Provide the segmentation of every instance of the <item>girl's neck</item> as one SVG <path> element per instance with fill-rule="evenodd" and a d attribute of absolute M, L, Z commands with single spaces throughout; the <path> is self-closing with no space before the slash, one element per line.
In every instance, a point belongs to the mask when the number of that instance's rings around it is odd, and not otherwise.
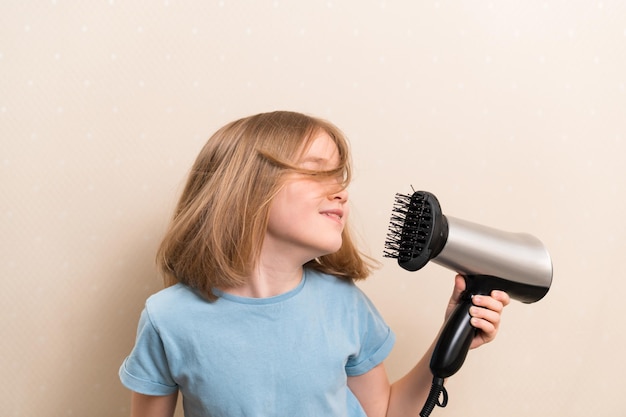
<path fill-rule="evenodd" d="M 243 297 L 254 298 L 267 298 L 280 295 L 295 289 L 301 282 L 303 275 L 303 267 L 301 266 L 296 268 L 287 270 L 278 270 L 275 268 L 257 268 L 246 284 L 235 288 L 222 289 L 224 292 Z"/>

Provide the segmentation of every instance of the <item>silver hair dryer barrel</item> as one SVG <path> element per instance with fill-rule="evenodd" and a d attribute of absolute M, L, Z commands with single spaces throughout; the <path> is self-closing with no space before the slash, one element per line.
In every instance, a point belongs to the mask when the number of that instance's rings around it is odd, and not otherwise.
<path fill-rule="evenodd" d="M 507 291 L 511 297 L 525 303 L 533 303 L 544 297 L 550 288 L 553 271 L 551 259 L 547 250 L 540 240 L 530 234 L 505 232 L 485 226 L 448 216 L 447 215 L 448 233 L 446 244 L 432 262 L 440 265 L 466 276 L 491 276 L 497 283 L 495 288 Z"/>

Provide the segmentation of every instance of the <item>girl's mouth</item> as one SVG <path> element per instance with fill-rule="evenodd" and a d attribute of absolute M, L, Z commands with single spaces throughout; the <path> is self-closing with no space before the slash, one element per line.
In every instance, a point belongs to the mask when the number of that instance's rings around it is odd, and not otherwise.
<path fill-rule="evenodd" d="M 338 222 L 341 222 L 343 217 L 343 212 L 340 210 L 329 210 L 321 212 L 322 215 L 329 217 L 334 220 Z"/>

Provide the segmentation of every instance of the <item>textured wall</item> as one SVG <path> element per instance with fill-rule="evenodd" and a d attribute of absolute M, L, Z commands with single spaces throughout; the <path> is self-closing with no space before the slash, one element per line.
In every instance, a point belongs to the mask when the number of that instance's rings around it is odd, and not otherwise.
<path fill-rule="evenodd" d="M 387 363 L 392 378 L 399 377 L 418 358 L 437 332 L 453 282 L 452 273 L 434 265 L 418 273 L 406 273 L 381 255 L 394 194 L 414 187 L 435 192 L 447 213 L 507 230 L 531 232 L 541 238 L 551 250 L 555 268 L 554 285 L 545 300 L 528 306 L 515 302 L 507 309 L 497 342 L 471 353 L 463 369 L 449 381 L 450 405 L 432 414 L 475 416 L 618 416 L 626 411 L 623 393 L 625 326 L 623 263 L 625 245 L 626 65 L 626 6 L 620 1 L 258 1 L 6 1 L 0 5 L 0 257 L 2 322 L 0 326 L 0 413 L 4 416 L 128 416 L 129 394 L 118 382 L 117 368 L 132 346 L 138 315 L 147 296 L 161 287 L 152 258 L 190 164 L 209 134 L 233 118 L 275 109 L 290 109 L 328 118 L 343 128 L 352 141 L 357 173 L 351 192 L 355 223 L 368 249 L 384 266 L 363 286 L 398 334 L 397 346 Z"/>

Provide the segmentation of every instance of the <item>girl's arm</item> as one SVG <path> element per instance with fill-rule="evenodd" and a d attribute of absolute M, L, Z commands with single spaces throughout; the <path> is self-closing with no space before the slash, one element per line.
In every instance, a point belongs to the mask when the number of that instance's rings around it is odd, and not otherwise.
<path fill-rule="evenodd" d="M 434 343 L 413 369 L 402 378 L 391 385 L 384 366 L 382 363 L 363 375 L 348 378 L 348 385 L 353 394 L 357 397 L 368 417 L 391 417 L 396 416 L 403 417 L 413 415 L 417 416 L 424 406 L 431 386 L 432 376 L 429 366 L 430 357 L 434 347 Z"/>
<path fill-rule="evenodd" d="M 348 385 L 363 407 L 368 417 L 404 417 L 408 415 L 418 415 L 424 406 L 429 393 L 432 381 L 432 375 L 429 364 L 435 344 L 435 342 L 411 371 L 392 385 L 390 384 L 383 363 L 362 375 L 348 378 Z M 500 291 L 495 291 L 489 296 L 475 296 L 473 300 L 474 307 L 469 310 L 472 317 L 472 325 L 480 330 L 472 342 L 471 348 L 475 348 L 491 341 L 496 337 L 500 322 L 502 310 L 511 301 L 507 293 Z M 455 287 L 446 312 L 446 319 L 452 312 L 459 301 L 461 295 L 465 288 L 465 282 L 459 274 L 455 280 Z"/>
<path fill-rule="evenodd" d="M 175 410 L 178 397 L 178 392 L 165 396 L 153 396 L 141 394 L 136 392 L 132 392 L 131 401 L 131 417 L 173 417 Z"/>

